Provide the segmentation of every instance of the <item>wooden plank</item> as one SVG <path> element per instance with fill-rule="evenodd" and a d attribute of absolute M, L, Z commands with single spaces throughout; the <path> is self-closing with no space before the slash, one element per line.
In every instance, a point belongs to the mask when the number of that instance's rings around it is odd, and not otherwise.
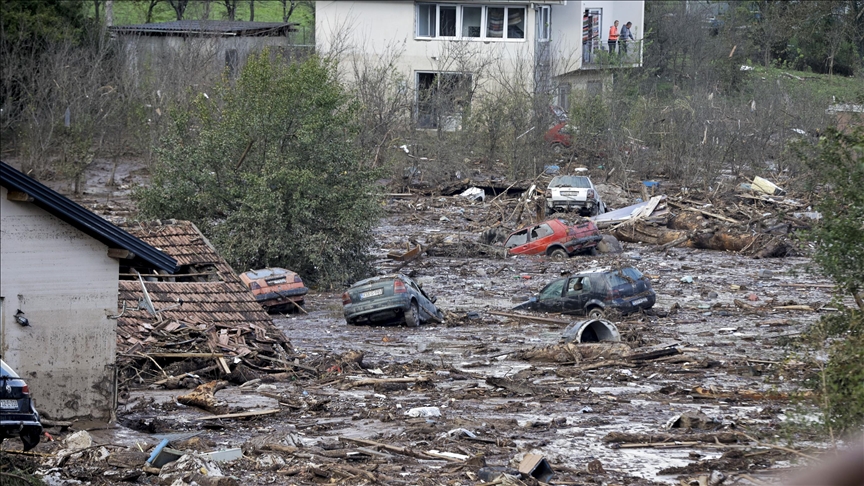
<path fill-rule="evenodd" d="M 231 373 L 231 370 L 228 364 L 224 358 L 224 357 L 219 356 L 221 357 L 216 358 L 217 363 L 222 372 L 226 374 L 227 375 Z"/>
<path fill-rule="evenodd" d="M 232 418 L 243 418 L 270 415 L 278 413 L 282 411 L 281 409 L 268 409 L 270 410 L 257 411 L 234 413 L 225 414 L 202 417 L 197 418 L 196 420 L 212 420 Z"/>
<path fill-rule="evenodd" d="M 187 352 L 185 353 L 147 353 L 146 356 L 153 358 L 177 358 L 181 359 L 190 358 L 212 358 L 225 357 L 226 355 L 222 353 L 214 353 L 192 352 Z"/>
<path fill-rule="evenodd" d="M 529 315 L 510 313 L 495 311 L 489 310 L 491 311 L 487 311 L 488 314 L 506 317 L 510 317 L 520 319 L 538 322 L 543 323 L 547 323 L 563 325 L 569 325 L 570 321 L 561 319 L 547 318 L 533 316 Z"/>

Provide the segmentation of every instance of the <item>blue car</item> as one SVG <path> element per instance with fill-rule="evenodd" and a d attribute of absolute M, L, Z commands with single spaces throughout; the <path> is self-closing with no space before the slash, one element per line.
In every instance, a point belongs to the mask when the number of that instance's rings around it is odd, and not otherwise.
<path fill-rule="evenodd" d="M 33 405 L 28 386 L 4 361 L 0 360 L 0 442 L 7 438 L 20 437 L 25 452 L 37 446 L 43 431 L 39 416 Z"/>
<path fill-rule="evenodd" d="M 351 286 L 342 296 L 345 320 L 350 325 L 395 323 L 402 323 L 409 327 L 418 327 L 421 323 L 434 322 L 439 323 L 444 321 L 444 313 L 435 306 L 436 298 L 428 296 L 421 287 L 405 275 L 398 274 L 374 277 L 360 281 Z"/>

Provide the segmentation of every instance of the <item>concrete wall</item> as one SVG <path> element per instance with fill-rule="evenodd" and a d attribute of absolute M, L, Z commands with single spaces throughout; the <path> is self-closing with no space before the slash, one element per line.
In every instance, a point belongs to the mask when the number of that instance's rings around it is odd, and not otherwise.
<path fill-rule="evenodd" d="M 107 420 L 112 416 L 115 400 L 115 356 L 116 340 L 115 321 L 106 317 L 117 313 L 119 262 L 107 256 L 108 247 L 31 203 L 7 201 L 7 188 L 0 189 L 0 295 L 3 309 L 0 313 L 0 356 L 28 382 L 38 412 L 53 419 L 88 417 Z M 18 309 L 24 312 L 31 325 L 24 328 L 16 323 L 14 315 Z"/>
<path fill-rule="evenodd" d="M 240 72 L 250 54 L 258 52 L 268 47 L 281 50 L 289 57 L 294 52 L 307 54 L 312 50 L 301 47 L 292 47 L 289 37 L 210 37 L 121 35 L 119 39 L 125 51 L 127 66 L 139 80 L 148 78 L 154 86 L 168 78 L 173 78 L 184 84 L 202 83 L 208 79 L 218 79 L 231 64 L 235 74 Z"/>

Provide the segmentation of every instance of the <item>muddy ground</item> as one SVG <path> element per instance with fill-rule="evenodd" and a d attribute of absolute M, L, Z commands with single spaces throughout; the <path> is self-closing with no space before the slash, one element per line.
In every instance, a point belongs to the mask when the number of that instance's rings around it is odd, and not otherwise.
<path fill-rule="evenodd" d="M 789 424 L 791 412 L 810 413 L 807 402 L 795 399 L 803 369 L 789 354 L 788 343 L 829 308 L 830 282 L 808 273 L 809 258 L 802 257 L 756 260 L 733 253 L 677 248 L 658 253 L 648 246 L 625 244 L 624 255 L 578 256 L 560 264 L 541 257 L 422 256 L 398 269 L 417 280 L 447 314 L 446 322 L 413 329 L 399 326 L 348 327 L 341 315 L 341 291 L 313 293 L 306 298 L 308 315 L 290 314 L 274 319 L 302 359 L 290 379 L 272 380 L 266 376 L 245 386 L 232 385 L 216 394 L 234 412 L 279 410 L 272 414 L 240 419 L 201 420 L 212 414 L 177 403 L 176 398 L 189 390 L 133 389 L 124 394 L 115 424 L 88 430 L 93 442 L 77 453 L 61 440 L 83 424 L 68 430 L 49 429 L 58 441 L 41 443 L 36 450 L 49 484 L 190 484 L 346 484 L 477 485 L 495 481 L 494 468 L 516 469 L 526 453 L 541 454 L 554 472 L 549 484 L 685 484 L 691 481 L 714 484 L 725 474 L 724 484 L 781 484 L 783 471 L 802 465 L 802 453 L 820 445 Z M 634 353 L 676 346 L 680 353 L 641 362 L 606 356 L 557 362 L 525 360 L 525 352 L 557 344 L 565 323 L 537 322 L 489 313 L 508 310 L 559 275 L 624 261 L 649 275 L 659 300 L 650 313 L 611 318 Z M 388 251 L 406 247 L 407 241 L 425 243 L 477 238 L 490 203 L 470 203 L 458 197 L 417 196 L 389 198 L 374 251 L 380 273 L 394 271 L 401 263 L 386 259 Z M 241 447 L 243 458 L 216 464 L 182 464 L 175 473 L 143 470 L 144 461 L 157 443 L 166 436 L 175 450 L 204 452 Z M 123 188 L 99 189 L 94 179 L 79 199 L 87 206 L 118 218 L 129 216 L 128 190 L 142 175 L 128 169 L 117 174 Z M 783 310 L 775 307 L 807 303 L 819 311 Z M 686 413 L 682 426 L 666 429 L 668 421 Z M 17 441 L 5 441 L 5 449 L 19 448 Z M 736 306 L 736 300 L 758 308 Z"/>

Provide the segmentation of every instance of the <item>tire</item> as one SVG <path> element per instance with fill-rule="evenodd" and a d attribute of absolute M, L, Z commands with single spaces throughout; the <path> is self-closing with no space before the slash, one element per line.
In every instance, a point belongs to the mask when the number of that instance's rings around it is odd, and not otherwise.
<path fill-rule="evenodd" d="M 600 308 L 595 306 L 588 309 L 587 313 L 587 317 L 591 319 L 603 319 L 605 316 L 604 310 Z"/>
<path fill-rule="evenodd" d="M 409 309 L 405 311 L 404 316 L 405 325 L 408 327 L 419 327 L 420 324 L 419 311 L 416 301 L 412 300 Z"/>
<path fill-rule="evenodd" d="M 557 155 L 561 155 L 564 151 L 564 147 L 562 144 L 558 143 L 554 143 L 551 147 L 553 152 Z"/>
<path fill-rule="evenodd" d="M 352 326 L 357 326 L 357 322 L 356 319 L 346 319 L 346 321 L 347 325 Z"/>
<path fill-rule="evenodd" d="M 592 247 L 588 250 L 588 255 L 592 256 L 596 256 L 599 255 L 599 251 L 597 250 L 596 246 Z"/>
<path fill-rule="evenodd" d="M 568 253 L 564 249 L 558 248 L 553 251 L 550 255 L 551 260 L 558 262 L 566 261 L 569 257 Z"/>
<path fill-rule="evenodd" d="M 436 315 L 435 320 L 439 323 L 443 323 L 445 317 L 443 311 L 442 312 L 439 308 L 436 313 Z"/>
<path fill-rule="evenodd" d="M 21 432 L 20 438 L 22 442 L 23 446 L 23 451 L 28 451 L 34 448 L 38 445 L 40 440 L 41 432 L 37 430 L 25 430 Z"/>

